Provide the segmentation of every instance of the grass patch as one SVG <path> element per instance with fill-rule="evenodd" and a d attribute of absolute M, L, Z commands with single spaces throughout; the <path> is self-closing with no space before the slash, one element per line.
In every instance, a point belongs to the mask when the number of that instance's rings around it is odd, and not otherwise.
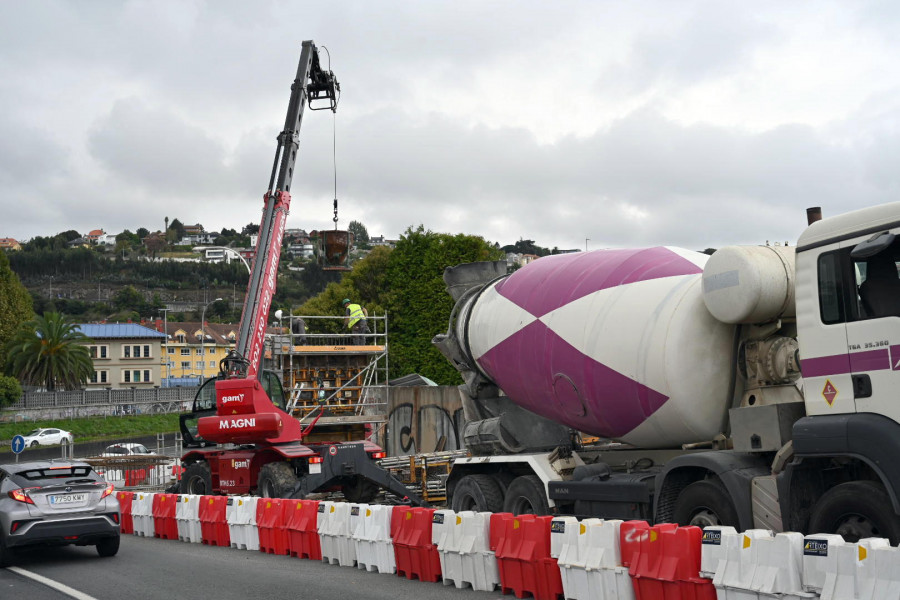
<path fill-rule="evenodd" d="M 71 432 L 76 443 L 95 440 L 101 440 L 113 437 L 132 437 L 179 431 L 179 413 L 166 414 L 138 415 L 65 419 L 54 419 L 0 424 L 0 444 L 8 445 L 15 435 L 23 435 L 37 428 L 55 427 Z"/>

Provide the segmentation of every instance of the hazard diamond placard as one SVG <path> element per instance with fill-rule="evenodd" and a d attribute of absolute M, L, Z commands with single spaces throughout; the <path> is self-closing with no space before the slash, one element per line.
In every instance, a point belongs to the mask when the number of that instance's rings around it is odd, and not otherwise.
<path fill-rule="evenodd" d="M 830 381 L 831 380 L 826 380 L 824 387 L 822 391 L 822 395 L 830 407 L 838 395 L 838 391 Z"/>

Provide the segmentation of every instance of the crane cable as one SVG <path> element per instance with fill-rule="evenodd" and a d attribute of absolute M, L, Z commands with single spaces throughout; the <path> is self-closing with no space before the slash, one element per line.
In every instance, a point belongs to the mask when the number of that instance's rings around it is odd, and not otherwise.
<path fill-rule="evenodd" d="M 337 96 L 334 100 L 334 104 L 332 108 L 333 118 L 333 163 L 334 185 L 334 193 L 333 208 L 334 214 L 333 218 L 334 228 L 336 231 L 338 227 L 338 208 L 337 185 L 336 154 L 336 110 L 339 99 L 339 91 L 337 91 Z M 320 47 L 325 51 L 328 58 L 328 72 L 333 75 L 330 65 L 330 51 L 324 45 Z"/>

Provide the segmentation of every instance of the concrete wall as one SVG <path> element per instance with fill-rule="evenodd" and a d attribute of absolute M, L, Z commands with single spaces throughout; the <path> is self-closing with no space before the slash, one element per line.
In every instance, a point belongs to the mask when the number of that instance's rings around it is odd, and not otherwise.
<path fill-rule="evenodd" d="M 388 420 L 385 438 L 385 448 L 389 456 L 406 455 L 423 452 L 434 452 L 442 438 L 446 438 L 441 450 L 455 450 L 464 448 L 462 438 L 464 419 L 462 405 L 458 388 L 454 386 L 423 386 L 421 387 L 391 387 L 388 405 Z"/>

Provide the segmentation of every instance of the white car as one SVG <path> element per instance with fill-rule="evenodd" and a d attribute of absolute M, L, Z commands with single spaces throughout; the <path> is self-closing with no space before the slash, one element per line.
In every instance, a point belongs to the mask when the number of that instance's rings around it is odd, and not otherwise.
<path fill-rule="evenodd" d="M 142 444 L 136 443 L 119 443 L 107 447 L 102 454 L 102 456 L 122 456 L 145 455 L 155 454 L 152 452 Z"/>
<path fill-rule="evenodd" d="M 24 436 L 25 447 L 36 447 L 40 445 L 54 445 L 64 443 L 72 443 L 73 439 L 73 435 L 67 431 L 55 428 L 43 428 L 33 430 Z"/>

